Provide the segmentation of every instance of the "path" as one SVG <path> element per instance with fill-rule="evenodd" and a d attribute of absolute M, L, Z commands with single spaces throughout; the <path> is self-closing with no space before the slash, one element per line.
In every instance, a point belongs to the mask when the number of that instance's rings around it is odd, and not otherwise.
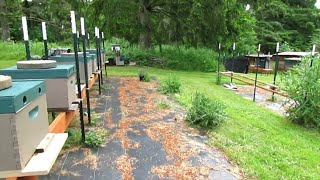
<path fill-rule="evenodd" d="M 187 126 L 184 122 L 185 112 L 176 104 L 164 96 L 157 93 L 157 84 L 154 82 L 147 83 L 138 81 L 137 78 L 126 78 L 109 78 L 105 84 L 102 96 L 96 96 L 92 102 L 96 113 L 100 115 L 100 120 L 109 133 L 109 137 L 104 146 L 96 149 L 80 148 L 73 149 L 66 151 L 60 156 L 49 175 L 41 177 L 41 179 L 94 179 L 193 179 L 237 179 L 241 177 L 238 168 L 231 165 L 221 153 L 214 149 L 206 146 L 206 137 L 201 135 L 195 130 Z"/>

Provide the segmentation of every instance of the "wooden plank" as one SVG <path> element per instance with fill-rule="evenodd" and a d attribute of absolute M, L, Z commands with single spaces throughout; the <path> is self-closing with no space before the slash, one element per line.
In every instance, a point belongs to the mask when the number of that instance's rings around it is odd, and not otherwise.
<path fill-rule="evenodd" d="M 288 97 L 288 95 L 284 93 L 274 90 L 269 89 L 259 85 L 256 86 L 259 88 L 273 93 L 286 97 Z M 222 74 L 225 76 L 235 79 L 250 85 L 254 85 L 254 83 L 249 82 L 242 79 L 238 78 L 234 76 L 226 75 L 228 74 Z"/>
<path fill-rule="evenodd" d="M 54 137 L 54 134 L 52 133 L 48 133 L 46 136 L 40 143 L 37 147 L 36 149 L 36 153 L 43 153 L 47 149 Z"/>
<path fill-rule="evenodd" d="M 63 112 L 59 114 L 56 118 L 49 126 L 49 132 L 54 133 L 61 133 L 65 132 L 74 116 L 77 114 L 77 111 L 73 111 L 69 112 Z"/>
<path fill-rule="evenodd" d="M 51 142 L 47 149 L 44 153 L 40 153 L 34 154 L 26 166 L 23 170 L 15 171 L 4 171 L 0 172 L 0 178 L 11 177 L 16 177 L 46 175 L 49 173 L 65 142 L 69 134 L 65 133 L 60 133 L 62 134 L 55 134 L 54 137 Z M 32 178 L 36 178 L 34 177 L 29 177 Z"/>

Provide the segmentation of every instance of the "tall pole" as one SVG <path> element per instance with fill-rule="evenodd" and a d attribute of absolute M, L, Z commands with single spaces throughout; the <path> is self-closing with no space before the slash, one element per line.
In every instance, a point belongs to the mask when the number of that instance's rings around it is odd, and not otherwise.
<path fill-rule="evenodd" d="M 231 77 L 231 84 L 233 82 L 233 78 L 234 68 L 234 59 L 235 55 L 234 55 L 236 48 L 236 43 L 233 43 L 232 54 L 232 66 L 231 70 L 232 68 Z"/>
<path fill-rule="evenodd" d="M 315 55 L 316 45 L 313 45 L 311 56 L 310 68 L 312 68 L 313 64 L 313 60 Z M 308 94 L 306 91 L 304 100 L 306 101 L 307 99 L 307 94 Z"/>
<path fill-rule="evenodd" d="M 221 56 L 221 43 L 219 43 L 218 48 L 219 54 L 217 68 L 217 80 L 216 84 L 219 85 L 220 83 L 220 79 L 221 81 L 220 76 L 220 70 Z"/>
<path fill-rule="evenodd" d="M 105 41 L 104 32 L 101 33 L 102 38 L 103 50 L 105 53 Z M 107 77 L 107 67 L 106 69 L 107 65 L 105 60 L 104 64 L 105 72 L 105 73 Z M 105 56 L 105 54 L 102 55 Z M 105 57 L 104 56 L 104 58 L 105 58 Z"/>
<path fill-rule="evenodd" d="M 98 27 L 98 34 L 99 32 L 98 41 L 99 42 L 98 45 L 99 49 L 98 47 L 100 59 L 100 64 L 101 68 L 100 66 L 101 73 L 101 77 L 100 75 L 101 81 L 102 86 L 104 82 L 103 81 L 103 68 L 102 70 L 103 62 L 102 57 L 101 44 L 101 40 L 102 34 L 100 30 L 99 29 Z"/>
<path fill-rule="evenodd" d="M 84 119 L 83 121 L 83 105 L 81 89 L 80 80 L 80 73 L 78 53 L 78 40 L 76 28 L 75 13 L 74 11 L 71 11 L 71 20 L 73 37 L 74 45 L 75 61 L 77 73 L 77 81 L 78 99 L 80 100 L 79 107 L 80 118 L 82 137 L 82 142 L 86 141 L 85 140 Z"/>
<path fill-rule="evenodd" d="M 98 74 L 98 78 L 99 80 L 98 79 L 99 89 L 99 95 L 101 95 L 101 74 L 102 76 L 100 63 L 99 48 L 99 30 L 96 26 L 95 28 L 95 32 L 96 42 L 96 50 L 97 58 L 98 72 L 99 72 Z"/>
<path fill-rule="evenodd" d="M 77 32 L 77 37 L 78 47 L 78 51 L 80 51 L 80 41 L 81 43 L 80 38 L 80 34 L 78 30 Z"/>
<path fill-rule="evenodd" d="M 278 56 L 280 48 L 280 43 L 278 42 L 276 46 L 276 61 L 274 75 L 274 80 L 273 82 L 274 86 L 276 85 L 276 81 L 279 65 L 279 58 Z M 275 99 L 275 93 L 273 92 L 272 97 L 273 102 Z"/>
<path fill-rule="evenodd" d="M 257 51 L 258 53 L 258 58 L 256 60 L 256 66 L 255 71 L 256 69 L 255 80 L 254 89 L 253 102 L 255 102 L 256 98 L 257 81 L 258 73 L 258 69 L 260 62 L 260 50 L 261 46 L 259 43 Z"/>
<path fill-rule="evenodd" d="M 44 58 L 46 59 L 50 58 L 48 56 L 48 45 L 47 36 L 46 23 L 44 22 L 42 22 L 42 29 L 43 37 L 44 47 L 44 51 L 45 53 Z"/>
<path fill-rule="evenodd" d="M 88 49 L 90 49 L 90 35 L 91 34 L 87 33 L 87 37 Z"/>
<path fill-rule="evenodd" d="M 26 52 L 26 56 L 27 60 L 31 60 L 30 48 L 29 43 L 28 29 L 27 25 L 27 21 L 26 16 L 23 16 L 22 18 L 22 22 L 23 34 L 25 45 Z"/>
<path fill-rule="evenodd" d="M 91 116 L 90 99 L 89 87 L 88 76 L 88 71 L 86 50 L 86 39 L 85 26 L 85 22 L 83 17 L 80 18 L 81 26 L 81 30 L 82 40 L 83 48 L 84 66 L 85 74 L 86 92 L 87 107 L 88 121 L 91 126 Z"/>

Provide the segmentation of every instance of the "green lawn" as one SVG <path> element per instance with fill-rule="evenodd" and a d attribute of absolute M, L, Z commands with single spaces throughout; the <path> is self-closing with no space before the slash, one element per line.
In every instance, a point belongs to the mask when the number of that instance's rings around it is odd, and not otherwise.
<path fill-rule="evenodd" d="M 238 164 L 244 169 L 245 173 L 249 178 L 268 179 L 319 179 L 320 165 L 320 144 L 319 131 L 306 129 L 288 122 L 285 118 L 276 114 L 269 110 L 239 96 L 231 91 L 227 90 L 220 86 L 215 85 L 214 81 L 216 77 L 214 73 L 188 72 L 183 72 L 166 70 L 162 70 L 151 68 L 143 68 L 153 76 L 157 77 L 160 81 L 167 77 L 171 72 L 176 75 L 181 79 L 183 90 L 181 94 L 174 96 L 180 103 L 187 107 L 191 104 L 191 95 L 196 91 L 206 92 L 210 97 L 218 99 L 226 105 L 226 110 L 229 116 L 228 120 L 220 127 L 210 132 L 210 144 L 219 148 L 234 162 Z M 139 67 L 108 67 L 108 73 L 112 76 L 137 76 Z"/>
<path fill-rule="evenodd" d="M 149 68 L 143 68 L 152 75 L 161 81 L 171 73 L 177 75 L 181 80 L 183 89 L 181 93 L 174 96 L 180 103 L 186 107 L 190 105 L 191 99 L 191 95 L 196 91 L 206 92 L 211 98 L 219 99 L 226 106 L 226 110 L 229 117 L 227 121 L 220 127 L 209 132 L 210 140 L 210 144 L 219 148 L 235 163 L 239 164 L 243 168 L 246 175 L 249 179 L 255 178 L 262 179 L 320 179 L 319 173 L 320 171 L 320 134 L 318 130 L 309 130 L 293 124 L 289 122 L 284 118 L 274 113 L 269 110 L 241 97 L 230 91 L 225 89 L 221 86 L 215 85 L 216 73 L 187 72 L 164 70 Z M 14 65 L 17 60 L 24 59 L 24 49 L 23 45 L 4 45 L 0 43 L 0 69 Z M 108 74 L 112 76 L 137 76 L 139 67 L 108 67 Z M 31 46 L 33 54 L 41 54 L 42 49 L 41 42 Z M 272 76 L 259 75 L 259 79 L 266 82 L 272 82 Z M 223 82 L 229 82 L 229 78 L 223 78 Z M 247 76 L 252 76 L 255 74 L 250 74 Z"/>

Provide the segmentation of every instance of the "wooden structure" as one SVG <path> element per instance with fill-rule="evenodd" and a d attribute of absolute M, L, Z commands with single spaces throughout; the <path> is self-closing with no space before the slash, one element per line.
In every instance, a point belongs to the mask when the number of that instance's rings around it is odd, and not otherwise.
<path fill-rule="evenodd" d="M 227 77 L 240 81 L 249 85 L 253 85 L 255 84 L 254 79 L 247 77 L 244 76 L 238 73 L 226 72 L 221 72 L 219 73 Z M 278 89 L 278 87 L 272 84 L 268 84 L 260 81 L 257 81 L 257 87 L 266 91 L 271 92 L 285 97 L 289 97 L 288 96 L 286 93 L 276 89 Z"/>
<path fill-rule="evenodd" d="M 311 54 L 311 52 L 282 52 L 278 54 L 279 62 L 279 71 L 286 71 L 291 68 L 295 65 L 299 64 L 304 57 L 312 55 Z M 271 59 L 275 65 L 276 58 L 276 55 L 273 55 L 273 57 Z"/>
<path fill-rule="evenodd" d="M 259 71 L 257 72 L 269 74 L 273 72 L 274 62 L 271 61 L 271 59 L 272 55 L 268 55 L 262 54 L 259 55 L 259 59 L 257 54 L 250 54 L 252 55 L 247 55 L 244 57 L 248 58 L 248 71 L 254 72 Z M 256 63 L 257 61 L 259 62 L 258 65 L 258 67 L 256 67 Z"/>
<path fill-rule="evenodd" d="M 64 133 L 68 127 L 70 123 L 77 113 L 77 108 L 76 110 L 65 112 L 61 112 L 54 120 L 49 126 L 48 132 L 53 133 L 48 135 L 54 136 L 52 137 L 50 144 L 43 153 L 36 153 L 30 160 L 24 169 L 20 171 L 14 171 L 0 172 L 0 177 L 7 177 L 6 180 L 15 180 L 19 179 L 28 180 L 37 180 L 39 175 L 47 175 L 52 167 L 64 144 L 67 138 L 67 133 Z M 87 88 L 91 88 L 99 76 L 99 72 L 92 74 L 89 83 Z M 86 89 L 82 87 L 82 98 L 84 99 L 86 96 Z"/>

